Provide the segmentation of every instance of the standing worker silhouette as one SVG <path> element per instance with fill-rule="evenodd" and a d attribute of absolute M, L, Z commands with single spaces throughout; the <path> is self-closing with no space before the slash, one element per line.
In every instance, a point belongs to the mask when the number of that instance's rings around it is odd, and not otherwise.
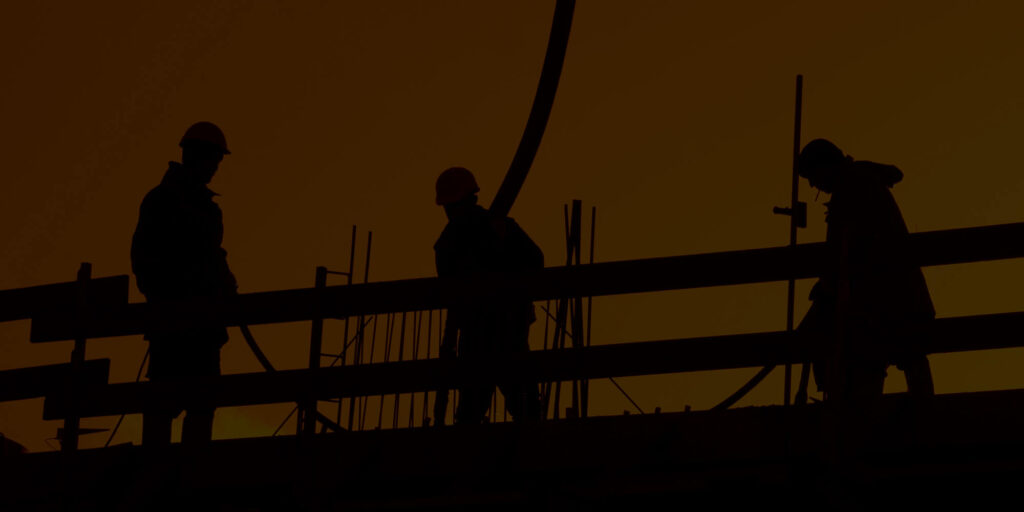
<path fill-rule="evenodd" d="M 923 274 L 908 252 L 908 230 L 890 188 L 904 177 L 896 166 L 854 160 L 829 141 L 817 138 L 806 145 L 799 156 L 798 167 L 800 176 L 807 178 L 811 186 L 831 195 L 826 214 L 829 260 L 819 280 L 811 291 L 812 306 L 797 329 L 826 338 L 840 336 L 834 353 L 814 358 L 815 378 L 828 397 L 863 403 L 882 396 L 888 363 L 895 362 L 905 373 L 909 392 L 919 398 L 933 395 L 932 378 L 922 339 L 922 327 L 934 318 L 935 312 Z"/>
<path fill-rule="evenodd" d="M 465 168 L 454 167 L 443 171 L 436 183 L 436 204 L 443 206 L 449 222 L 434 246 L 438 276 L 468 278 L 487 274 L 524 272 L 543 269 L 543 253 L 513 219 L 505 217 L 496 217 L 477 203 L 479 188 L 472 173 Z M 530 325 L 535 319 L 532 303 L 527 297 L 507 296 L 461 304 L 449 308 L 441 349 L 443 357 L 453 357 L 458 346 L 458 357 L 468 363 L 499 358 L 503 355 L 529 353 L 528 337 Z M 496 385 L 502 392 L 507 410 L 515 420 L 540 418 L 540 405 L 537 383 L 527 378 L 518 378 L 514 376 L 496 382 L 464 384 L 455 415 L 456 424 L 474 424 L 484 421 Z"/>
<path fill-rule="evenodd" d="M 221 246 L 223 234 L 222 212 L 213 199 L 216 194 L 207 188 L 225 154 L 229 154 L 223 133 L 215 124 L 200 121 L 188 128 L 179 144 L 182 149 L 181 163 L 171 162 L 159 185 L 147 194 L 141 204 L 138 223 L 132 240 L 131 260 L 138 287 L 151 304 L 203 299 L 214 300 L 236 294 L 237 284 L 226 262 L 226 253 Z M 150 359 L 147 377 L 154 382 L 220 374 L 220 349 L 228 339 L 226 327 L 204 327 L 171 331 L 147 333 L 150 344 Z M 143 414 L 143 445 L 162 445 L 170 442 L 171 422 L 182 410 L 157 407 Z M 183 425 L 181 442 L 191 444 L 207 442 L 211 439 L 214 409 L 189 407 Z"/>

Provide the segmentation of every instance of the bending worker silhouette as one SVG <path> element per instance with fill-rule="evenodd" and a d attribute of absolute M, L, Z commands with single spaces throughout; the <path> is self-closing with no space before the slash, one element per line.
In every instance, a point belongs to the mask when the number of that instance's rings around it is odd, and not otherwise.
<path fill-rule="evenodd" d="M 454 167 L 443 171 L 436 183 L 436 204 L 443 206 L 449 221 L 435 245 L 436 266 L 439 277 L 470 277 L 501 273 L 513 273 L 543 269 L 543 253 L 515 221 L 507 217 L 497 218 L 477 203 L 479 188 L 472 173 L 464 168 Z M 499 298 L 460 304 L 450 308 L 441 347 L 443 357 L 453 357 L 457 348 L 459 359 L 470 363 L 499 359 L 504 355 L 525 353 L 529 351 L 528 338 L 530 324 L 535 320 L 532 302 L 525 297 L 503 296 Z M 479 423 L 484 420 L 496 384 L 505 398 L 506 409 L 515 420 L 540 418 L 540 406 L 537 383 L 525 378 L 517 378 L 514 374 L 497 382 L 463 385 L 455 416 L 456 423 Z"/>
<path fill-rule="evenodd" d="M 839 340 L 814 358 L 815 379 L 828 398 L 862 403 L 882 396 L 887 366 L 894 361 L 905 373 L 909 392 L 917 396 L 930 396 L 933 392 L 931 373 L 921 337 L 922 327 L 934 318 L 935 312 L 921 268 L 911 260 L 907 247 L 908 230 L 890 188 L 904 177 L 896 166 L 854 160 L 829 141 L 817 138 L 806 145 L 799 156 L 798 167 L 800 176 L 807 178 L 811 186 L 831 195 L 826 212 L 828 259 L 821 276 L 811 292 L 812 305 L 798 329 L 826 340 Z"/>
<path fill-rule="evenodd" d="M 180 142 L 182 153 L 181 163 L 171 162 L 159 185 L 147 194 L 141 204 L 138 223 L 132 242 L 131 260 L 138 287 L 150 304 L 186 301 L 193 299 L 215 300 L 236 294 L 238 285 L 226 262 L 226 253 L 221 246 L 223 234 L 222 212 L 213 199 L 217 194 L 207 188 L 225 154 L 229 154 L 223 132 L 213 123 L 201 122 L 189 127 Z M 216 376 L 220 374 L 220 349 L 228 339 L 226 327 L 203 327 L 146 333 L 150 344 L 150 359 L 147 377 L 154 382 L 201 376 Z M 171 423 L 183 410 L 155 407 L 143 414 L 143 443 L 151 445 L 170 443 Z M 189 407 L 183 424 L 182 443 L 201 443 L 211 440 L 214 409 Z"/>

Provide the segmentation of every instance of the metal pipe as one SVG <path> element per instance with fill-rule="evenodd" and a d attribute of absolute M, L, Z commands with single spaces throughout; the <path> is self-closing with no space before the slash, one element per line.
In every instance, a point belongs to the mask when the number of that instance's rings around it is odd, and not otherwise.
<path fill-rule="evenodd" d="M 803 76 L 798 74 L 796 78 L 796 88 L 792 169 L 791 194 L 791 208 L 789 238 L 789 246 L 797 246 L 797 228 L 801 226 L 799 195 L 799 171 L 798 166 L 801 136 Z M 792 331 L 794 326 L 795 294 L 795 279 L 789 279 L 787 283 L 787 308 L 786 327 L 787 331 Z M 786 363 L 784 379 L 784 405 L 789 405 L 791 397 L 792 365 Z M 806 225 L 806 216 L 804 212 L 803 219 Z"/>
<path fill-rule="evenodd" d="M 581 210 L 582 204 L 580 200 L 573 200 L 570 227 L 570 243 L 572 247 L 572 260 L 576 267 L 580 265 L 581 234 L 582 228 Z M 572 331 L 574 335 L 571 340 L 574 349 L 582 348 L 582 342 L 580 338 L 582 334 L 582 300 L 580 296 L 570 298 L 570 316 L 572 324 Z M 575 417 L 582 417 L 582 386 L 581 380 L 575 378 L 572 382 L 572 409 Z"/>

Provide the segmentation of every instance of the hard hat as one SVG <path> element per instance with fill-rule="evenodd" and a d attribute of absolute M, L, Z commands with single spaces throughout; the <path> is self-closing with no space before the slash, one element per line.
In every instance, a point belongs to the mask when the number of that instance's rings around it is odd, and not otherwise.
<path fill-rule="evenodd" d="M 441 205 L 446 205 L 454 203 L 466 198 L 480 190 L 472 173 L 467 169 L 460 167 L 452 167 L 442 172 L 438 178 L 436 184 L 436 204 Z"/>
<path fill-rule="evenodd" d="M 840 163 L 845 160 L 845 155 L 835 144 L 825 139 L 815 139 L 805 145 L 798 158 L 798 174 L 805 178 L 809 175 L 815 172 L 820 168 Z"/>
<path fill-rule="evenodd" d="M 224 154 L 231 154 L 226 145 L 226 139 L 222 131 L 214 123 L 204 121 L 195 123 L 188 128 L 179 143 L 179 146 L 183 147 L 189 142 L 200 142 L 219 147 Z"/>

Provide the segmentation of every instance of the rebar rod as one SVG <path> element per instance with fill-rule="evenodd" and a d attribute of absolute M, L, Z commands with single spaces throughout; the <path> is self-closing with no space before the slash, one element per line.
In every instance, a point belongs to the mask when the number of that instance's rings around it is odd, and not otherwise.
<path fill-rule="evenodd" d="M 390 350 L 395 320 L 395 314 L 388 314 L 385 336 L 385 353 L 383 362 L 390 362 Z M 384 403 L 384 399 L 385 395 L 382 393 L 379 397 L 379 411 L 377 428 L 381 430 L 382 426 Z"/>
<path fill-rule="evenodd" d="M 420 338 L 422 331 L 422 312 L 418 311 L 414 312 L 413 323 L 412 359 L 414 361 L 418 360 L 418 354 L 420 342 Z M 415 426 L 415 410 L 416 392 L 411 392 L 410 397 L 409 414 L 408 427 L 411 428 Z"/>
<path fill-rule="evenodd" d="M 373 363 L 374 352 L 378 321 L 377 315 L 374 315 L 373 320 L 373 332 L 371 336 L 371 343 L 369 353 L 369 364 Z M 362 402 L 360 415 L 359 430 L 365 430 L 365 419 L 368 406 L 369 398 L 367 395 Z"/>
<path fill-rule="evenodd" d="M 397 353 L 397 361 L 402 362 L 404 359 L 405 336 L 407 328 L 406 322 L 407 318 L 407 312 L 402 312 L 401 319 L 401 326 L 399 336 L 399 345 Z M 398 429 L 399 413 L 400 409 L 401 393 L 396 393 L 394 396 L 394 409 L 392 421 L 392 429 Z"/>
<path fill-rule="evenodd" d="M 430 360 L 432 353 L 431 351 L 432 347 L 432 322 L 434 310 L 430 309 L 428 312 L 426 336 L 427 334 L 426 345 L 426 358 Z M 421 421 L 422 426 L 429 426 L 428 419 L 428 405 L 430 397 L 430 391 L 425 391 L 423 398 L 423 411 Z"/>

